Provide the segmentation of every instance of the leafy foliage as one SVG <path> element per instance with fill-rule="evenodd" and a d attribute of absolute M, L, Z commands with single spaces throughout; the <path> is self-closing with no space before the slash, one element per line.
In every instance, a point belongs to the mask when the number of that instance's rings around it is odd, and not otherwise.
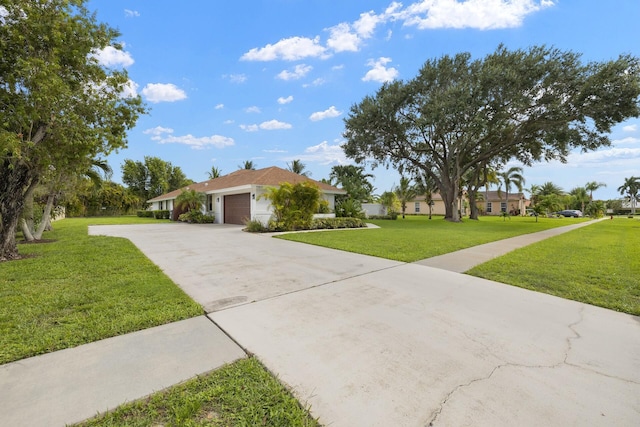
<path fill-rule="evenodd" d="M 215 217 L 212 215 L 207 215 L 198 210 L 191 210 L 187 212 L 179 215 L 178 221 L 190 223 L 203 224 L 209 224 L 215 222 Z"/>
<path fill-rule="evenodd" d="M 175 198 L 175 207 L 183 210 L 194 211 L 200 211 L 205 202 L 206 197 L 204 193 L 201 193 L 193 189 L 188 189 L 183 191 Z"/>
<path fill-rule="evenodd" d="M 368 96 L 352 107 L 346 122 L 344 153 L 359 163 L 370 162 L 374 168 L 379 165 L 392 166 L 413 176 L 421 173 L 433 179 L 445 203 L 447 220 L 456 221 L 460 219 L 456 207 L 465 174 L 480 165 L 484 167 L 514 158 L 528 165 L 538 161 L 557 159 L 564 161 L 572 148 L 592 149 L 611 144 L 607 136 L 614 124 L 639 115 L 640 65 L 638 58 L 623 55 L 616 60 L 582 64 L 578 54 L 545 47 L 533 47 L 527 50 L 510 51 L 501 45 L 495 52 L 480 60 L 472 60 L 470 54 L 464 53 L 427 61 L 414 79 L 407 81 L 396 81 L 383 85 L 374 96 Z"/>
<path fill-rule="evenodd" d="M 122 166 L 122 179 L 124 184 L 127 185 L 131 192 L 140 198 L 145 201 L 161 195 L 188 186 L 194 182 L 188 179 L 180 167 L 174 166 L 169 162 L 153 156 L 145 156 L 144 162 L 126 159 Z"/>
<path fill-rule="evenodd" d="M 273 209 L 273 217 L 274 228 L 282 230 L 293 230 L 306 229 L 310 228 L 313 216 L 319 209 L 320 205 L 321 195 L 319 188 L 311 182 L 306 181 L 295 184 L 287 183 L 283 183 L 278 187 L 272 187 L 268 188 L 265 196 L 269 201 Z"/>

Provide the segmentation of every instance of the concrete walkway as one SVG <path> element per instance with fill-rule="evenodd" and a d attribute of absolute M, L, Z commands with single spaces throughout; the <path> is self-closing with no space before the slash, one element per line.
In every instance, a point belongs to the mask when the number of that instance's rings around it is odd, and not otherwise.
<path fill-rule="evenodd" d="M 91 227 L 90 234 L 107 234 L 129 238 L 198 302 L 207 308 L 209 320 L 201 317 L 0 366 L 0 426 L 54 426 L 73 422 L 245 356 L 243 351 L 220 331 L 220 327 L 245 349 L 253 353 L 286 384 L 323 424 L 334 426 L 391 426 L 462 425 L 493 426 L 637 425 L 640 414 L 640 318 L 415 263 L 406 264 L 240 232 L 240 227 L 194 226 L 173 223 L 159 225 Z M 527 242 L 533 235 L 521 236 Z"/>

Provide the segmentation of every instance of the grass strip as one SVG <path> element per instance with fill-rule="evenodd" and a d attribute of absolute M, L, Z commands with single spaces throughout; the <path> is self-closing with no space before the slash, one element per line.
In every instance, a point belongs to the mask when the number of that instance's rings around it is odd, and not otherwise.
<path fill-rule="evenodd" d="M 122 224 L 159 222 L 152 219 L 132 217 L 115 218 L 66 219 L 54 223 L 54 231 L 48 232 L 42 237 L 51 241 L 47 243 L 19 244 L 20 253 L 27 256 L 25 259 L 0 263 L 0 364 L 71 347 L 118 335 L 188 318 L 203 314 L 202 308 L 192 300 L 127 239 L 87 235 L 87 224 Z"/>
<path fill-rule="evenodd" d="M 280 382 L 275 378 L 254 358 L 242 359 L 203 376 L 197 377 L 184 383 L 154 394 L 144 399 L 123 405 L 112 411 L 77 425 L 82 427 L 131 426 L 271 426 L 276 427 L 299 426 L 315 426 L 319 425 Z"/>
<path fill-rule="evenodd" d="M 471 269 L 467 274 L 550 294 L 635 315 L 640 315 L 640 220 L 619 217 L 614 220 L 606 220 L 537 243 L 517 250 Z"/>
<path fill-rule="evenodd" d="M 441 216 L 430 220 L 426 216 L 407 216 L 406 219 L 388 220 L 375 220 L 367 221 L 382 227 L 378 229 L 353 230 L 284 234 L 276 237 L 283 239 L 300 242 L 405 262 L 412 262 L 474 246 L 519 235 L 526 234 L 585 221 L 581 218 L 539 218 L 537 223 L 535 217 L 514 217 L 507 219 L 495 216 L 486 216 L 477 221 L 466 220 L 460 223 L 445 222 Z"/>

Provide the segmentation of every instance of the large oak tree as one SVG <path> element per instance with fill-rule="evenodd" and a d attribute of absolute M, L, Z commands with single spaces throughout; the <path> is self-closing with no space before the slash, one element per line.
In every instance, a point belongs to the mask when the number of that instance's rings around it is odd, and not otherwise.
<path fill-rule="evenodd" d="M 369 162 L 375 167 L 379 165 L 393 166 L 403 173 L 428 176 L 433 179 L 446 205 L 446 219 L 456 221 L 460 219 L 456 204 L 461 187 L 461 180 L 466 173 L 516 159 L 527 165 L 539 161 L 557 159 L 564 161 L 572 149 L 591 150 L 611 144 L 607 136 L 613 125 L 639 115 L 640 71 L 638 58 L 622 55 L 618 59 L 602 62 L 582 63 L 579 54 L 546 47 L 511 51 L 500 45 L 497 50 L 483 59 L 473 60 L 468 52 L 427 61 L 414 79 L 405 82 L 397 81 L 383 85 L 374 96 L 368 96 L 351 107 L 349 116 L 345 120 L 345 154 L 360 163 Z"/>
<path fill-rule="evenodd" d="M 25 199 L 47 171 L 56 170 L 70 174 L 87 170 L 93 159 L 126 145 L 126 133 L 135 123 L 144 108 L 139 97 L 124 97 L 123 93 L 130 83 L 125 71 L 105 68 L 99 62 L 95 53 L 109 46 L 121 48 L 116 42 L 117 32 L 105 24 L 100 23 L 84 6 L 85 0 L 5 0 L 0 7 L 0 111 L 0 260 L 18 258 L 15 233 Z"/>

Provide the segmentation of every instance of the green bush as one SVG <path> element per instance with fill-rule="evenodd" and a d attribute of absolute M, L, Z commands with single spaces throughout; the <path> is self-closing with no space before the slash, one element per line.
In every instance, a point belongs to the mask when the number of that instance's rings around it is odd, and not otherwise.
<path fill-rule="evenodd" d="M 342 196 L 338 196 L 336 199 L 336 206 L 335 211 L 337 217 L 364 218 L 364 213 L 362 210 L 361 204 L 358 200 L 351 198 L 342 198 Z"/>
<path fill-rule="evenodd" d="M 149 218 L 153 218 L 154 216 L 154 211 L 144 210 L 139 210 L 137 211 L 137 215 L 138 217 Z"/>
<path fill-rule="evenodd" d="M 265 226 L 259 221 L 254 220 L 248 222 L 245 231 L 252 232 L 275 232 L 290 231 L 311 230 L 334 229 L 357 228 L 361 228 L 366 227 L 366 223 L 360 218 L 341 217 L 339 218 L 323 218 L 313 219 L 308 228 L 287 228 L 283 222 L 272 220 Z"/>
<path fill-rule="evenodd" d="M 397 220 L 398 216 L 398 212 L 393 211 L 386 215 L 371 215 L 368 217 L 369 219 L 382 220 Z"/>
<path fill-rule="evenodd" d="M 246 226 L 245 231 L 250 232 L 265 232 L 269 231 L 267 227 L 261 222 L 257 220 L 251 220 L 246 223 Z"/>
<path fill-rule="evenodd" d="M 170 211 L 168 210 L 156 210 L 154 211 L 150 211 L 153 213 L 153 217 L 156 219 L 169 219 L 170 217 Z"/>
<path fill-rule="evenodd" d="M 204 224 L 209 223 L 214 223 L 215 219 L 213 215 L 206 215 L 200 211 L 194 210 L 182 214 L 178 217 L 178 221 L 190 223 Z"/>
<path fill-rule="evenodd" d="M 268 199 L 273 209 L 274 223 L 274 227 L 280 230 L 300 230 L 309 228 L 313 219 L 313 215 L 319 210 L 321 203 L 321 196 L 319 188 L 314 184 L 310 182 L 303 182 L 292 185 L 291 183 L 284 182 L 278 187 L 269 187 L 264 197 Z"/>

